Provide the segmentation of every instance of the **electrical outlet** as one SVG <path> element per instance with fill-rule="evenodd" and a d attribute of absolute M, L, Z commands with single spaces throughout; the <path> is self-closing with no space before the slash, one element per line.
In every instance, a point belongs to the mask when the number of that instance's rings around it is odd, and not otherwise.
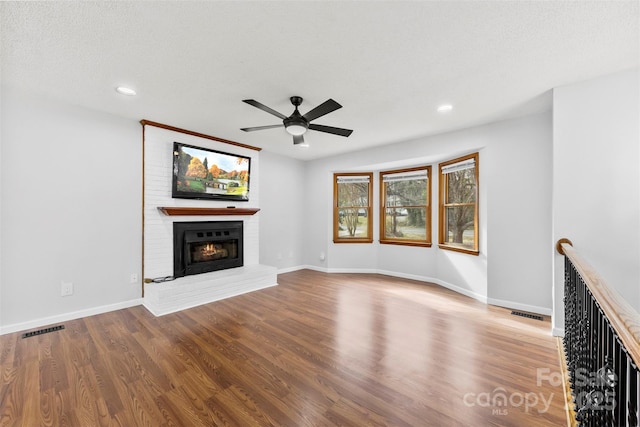
<path fill-rule="evenodd" d="M 69 282 L 66 282 L 62 281 L 61 284 L 61 296 L 69 296 L 73 295 L 73 283 Z"/>
<path fill-rule="evenodd" d="M 133 284 L 137 283 L 139 279 L 137 273 L 132 273 L 130 276 L 130 283 Z"/>

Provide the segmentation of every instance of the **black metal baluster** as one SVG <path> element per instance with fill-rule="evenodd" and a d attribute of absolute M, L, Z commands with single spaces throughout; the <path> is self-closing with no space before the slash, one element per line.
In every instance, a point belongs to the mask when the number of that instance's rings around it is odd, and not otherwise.
<path fill-rule="evenodd" d="M 577 343 L 578 353 L 576 367 L 576 410 L 577 418 L 582 424 L 586 426 L 590 425 L 590 420 L 588 408 L 586 404 L 588 401 L 588 395 L 584 383 L 584 372 L 586 368 L 587 358 L 587 347 L 589 343 L 587 335 L 587 326 L 588 320 L 586 316 L 586 310 L 584 305 L 585 299 L 585 289 L 582 282 L 576 274 L 577 300 L 577 308 L 579 331 Z"/>
<path fill-rule="evenodd" d="M 638 427 L 638 421 L 640 417 L 640 371 L 630 358 L 628 358 L 628 368 L 629 372 L 628 377 L 628 384 L 627 388 L 628 392 L 627 406 L 628 410 L 628 426 L 633 427 Z M 624 405 L 624 402 L 619 403 Z"/>
<path fill-rule="evenodd" d="M 629 357 L 623 345 L 616 339 L 617 348 L 616 349 L 617 360 L 615 364 L 616 366 L 614 370 L 616 374 L 615 401 L 615 408 L 613 412 L 613 417 L 614 425 L 625 425 L 626 411 L 626 406 L 624 403 L 627 399 L 627 386 L 628 380 L 627 376 L 628 358 Z"/>

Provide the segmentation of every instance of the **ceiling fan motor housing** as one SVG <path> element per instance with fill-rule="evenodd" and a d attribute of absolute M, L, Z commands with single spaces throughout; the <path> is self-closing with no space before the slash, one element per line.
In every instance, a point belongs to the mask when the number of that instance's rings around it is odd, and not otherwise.
<path fill-rule="evenodd" d="M 301 134 L 309 128 L 309 122 L 302 116 L 298 110 L 298 106 L 302 104 L 303 98 L 298 96 L 292 96 L 290 99 L 291 103 L 295 106 L 294 112 L 288 117 L 283 120 L 284 127 L 288 129 L 292 126 L 299 126 L 304 128 L 304 131 L 300 132 L 296 132 L 295 134 Z"/>

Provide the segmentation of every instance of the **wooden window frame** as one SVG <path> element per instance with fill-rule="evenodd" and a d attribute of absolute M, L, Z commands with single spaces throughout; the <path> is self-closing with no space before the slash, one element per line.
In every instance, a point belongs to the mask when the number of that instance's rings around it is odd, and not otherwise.
<path fill-rule="evenodd" d="M 432 166 L 423 166 L 393 170 L 379 172 L 380 198 L 380 208 L 379 225 L 380 231 L 379 242 L 382 244 L 389 244 L 410 246 L 431 247 L 432 245 L 431 194 Z M 385 237 L 386 211 L 386 185 L 384 181 L 384 176 L 388 175 L 427 170 L 426 205 L 402 206 L 404 208 L 425 208 L 426 234 L 425 240 L 414 240 L 395 238 L 391 238 Z"/>
<path fill-rule="evenodd" d="M 439 164 L 439 237 L 438 244 L 439 248 L 479 256 L 479 185 L 479 152 L 459 157 Z M 474 167 L 475 183 L 475 203 L 470 203 L 458 204 L 445 203 L 447 195 L 447 175 L 442 173 L 443 168 L 453 164 L 462 162 L 469 159 L 473 159 L 475 163 Z M 446 207 L 457 206 L 471 205 L 474 204 L 474 248 L 472 249 L 458 246 L 445 242 L 445 235 L 447 222 L 445 216 Z"/>
<path fill-rule="evenodd" d="M 333 173 L 333 243 L 373 243 L 373 237 L 373 172 L 351 172 L 347 173 Z M 339 209 L 343 209 L 346 207 L 338 207 L 338 178 L 344 176 L 366 176 L 369 178 L 368 195 L 368 206 L 355 206 L 351 208 L 366 209 L 367 211 L 367 238 L 357 237 L 351 238 L 339 237 Z"/>

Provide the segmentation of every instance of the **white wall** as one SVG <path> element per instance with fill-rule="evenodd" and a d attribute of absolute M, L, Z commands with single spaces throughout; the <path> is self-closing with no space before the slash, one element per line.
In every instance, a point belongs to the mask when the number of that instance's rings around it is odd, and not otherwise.
<path fill-rule="evenodd" d="M 306 216 L 314 226 L 306 236 L 305 262 L 313 267 L 329 271 L 375 271 L 434 281 L 481 300 L 542 313 L 551 313 L 552 301 L 549 252 L 551 244 L 551 114 L 543 114 L 495 123 L 464 130 L 309 162 L 307 169 Z M 374 244 L 333 244 L 332 239 L 332 173 L 337 172 L 371 170 L 375 171 L 431 163 L 437 172 L 437 162 L 479 150 L 480 186 L 480 255 L 476 256 L 441 250 L 435 244 L 430 249 Z M 437 242 L 437 211 L 432 211 L 433 241 Z M 374 207 L 379 207 L 377 173 L 374 177 Z M 437 206 L 437 178 L 433 183 L 433 207 Z M 374 239 L 378 239 L 377 212 L 375 212 Z M 326 260 L 320 260 L 320 253 L 326 253 Z"/>
<path fill-rule="evenodd" d="M 295 269 L 304 264 L 303 251 L 307 230 L 314 226 L 303 214 L 303 198 L 306 191 L 305 172 L 305 162 L 278 155 L 264 150 L 260 152 L 261 164 L 260 179 L 262 184 L 260 188 L 261 196 L 259 217 L 260 221 L 260 247 L 259 252 L 261 264 L 278 267 L 279 273 Z"/>
<path fill-rule="evenodd" d="M 571 240 L 575 248 L 636 310 L 640 311 L 640 134 L 639 71 L 636 69 L 554 89 L 553 126 L 553 177 L 554 183 L 553 206 L 553 242 L 564 237 Z M 556 253 L 553 257 L 554 265 L 555 328 L 559 331 L 564 328 L 562 299 L 563 293 L 563 258 Z"/>
<path fill-rule="evenodd" d="M 552 143 L 552 126 L 550 113 L 536 118 L 503 122 L 491 137 L 492 141 L 487 147 L 481 167 L 485 172 L 484 186 L 488 192 L 485 205 L 488 209 L 487 240 L 489 258 L 487 275 L 489 303 L 503 305 L 502 301 L 512 301 L 546 308 L 545 314 L 551 314 L 552 300 L 551 283 L 548 273 L 552 267 L 548 254 L 554 248 L 551 237 Z M 516 307 L 529 310 L 526 306 Z"/>
<path fill-rule="evenodd" d="M 2 196 L 1 219 L 0 333 L 94 313 L 139 303 L 141 284 L 130 284 L 130 273 L 141 274 L 141 125 L 136 122 L 26 94 L 3 87 L 1 116 L 2 126 L 1 192 Z M 73 282 L 75 289 L 74 296 L 60 297 L 60 281 Z"/>

